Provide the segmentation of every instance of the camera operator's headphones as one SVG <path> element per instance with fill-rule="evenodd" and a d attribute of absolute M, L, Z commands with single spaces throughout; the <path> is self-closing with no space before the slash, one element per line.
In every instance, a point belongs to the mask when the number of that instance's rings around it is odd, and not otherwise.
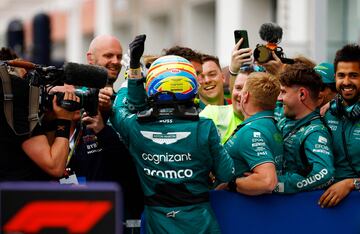
<path fill-rule="evenodd" d="M 329 109 L 332 114 L 338 117 L 340 117 L 344 116 L 351 120 L 358 120 L 360 116 L 360 103 L 359 101 L 354 104 L 350 106 L 345 106 L 344 101 L 340 94 L 337 94 L 334 98 L 334 99 L 330 101 L 330 107 Z"/>

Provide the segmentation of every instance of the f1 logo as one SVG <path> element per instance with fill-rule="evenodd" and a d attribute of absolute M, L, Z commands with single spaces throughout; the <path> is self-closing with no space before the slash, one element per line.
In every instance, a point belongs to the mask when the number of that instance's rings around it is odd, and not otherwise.
<path fill-rule="evenodd" d="M 113 206 L 111 202 L 107 201 L 64 201 L 60 200 L 52 201 L 40 200 L 42 201 L 34 201 L 27 204 L 6 223 L 3 228 L 3 231 L 11 233 L 15 232 L 36 233 L 40 232 L 44 228 L 66 228 L 69 233 L 88 233 L 94 225 L 100 221 L 106 213 L 107 214 Z"/>

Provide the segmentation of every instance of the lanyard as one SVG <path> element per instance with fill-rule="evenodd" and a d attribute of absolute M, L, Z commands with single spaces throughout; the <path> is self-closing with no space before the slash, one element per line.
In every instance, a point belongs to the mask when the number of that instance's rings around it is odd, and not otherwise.
<path fill-rule="evenodd" d="M 75 149 L 78 144 L 81 137 L 82 137 L 83 133 L 82 127 L 81 126 L 79 130 L 76 129 L 72 137 L 72 141 L 76 135 L 76 139 L 74 141 L 73 147 L 71 149 L 68 155 L 67 160 L 66 166 L 68 166 L 69 163 L 74 153 Z"/>

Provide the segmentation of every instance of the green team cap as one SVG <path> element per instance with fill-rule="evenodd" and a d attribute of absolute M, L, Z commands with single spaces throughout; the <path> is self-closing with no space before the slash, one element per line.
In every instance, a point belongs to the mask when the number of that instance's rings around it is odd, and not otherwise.
<path fill-rule="evenodd" d="M 328 84 L 335 83 L 334 69 L 334 65 L 329 63 L 321 63 L 316 66 L 315 67 L 314 69 L 322 78 L 323 83 Z"/>

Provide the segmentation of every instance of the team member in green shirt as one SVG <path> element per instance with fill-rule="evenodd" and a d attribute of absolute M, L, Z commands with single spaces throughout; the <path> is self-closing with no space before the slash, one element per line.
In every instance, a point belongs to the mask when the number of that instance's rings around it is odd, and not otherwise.
<path fill-rule="evenodd" d="M 233 136 L 226 142 L 225 147 L 234 161 L 235 171 L 236 176 L 228 185 L 229 189 L 248 195 L 257 195 L 265 193 L 271 193 L 277 184 L 277 177 L 276 173 L 277 169 L 281 174 L 281 167 L 283 152 L 282 139 L 281 135 L 276 126 L 273 111 L 277 97 L 280 91 L 280 83 L 276 78 L 266 73 L 254 72 L 249 75 L 240 94 L 233 101 L 234 110 L 241 111 L 245 121 L 237 127 Z M 217 188 L 224 188 L 222 186 Z"/>
<path fill-rule="evenodd" d="M 334 60 L 336 87 L 339 94 L 334 98 L 330 104 L 330 108 L 326 113 L 325 117 L 328 124 L 332 131 L 332 135 L 335 143 L 334 145 L 335 163 L 335 183 L 326 190 L 319 200 L 320 207 L 331 207 L 336 205 L 346 197 L 351 191 L 360 189 L 360 135 L 360 104 L 359 100 L 360 96 L 360 45 L 349 44 L 345 46 L 337 52 Z"/>
<path fill-rule="evenodd" d="M 140 107 L 146 98 L 140 68 L 140 58 L 144 49 L 145 35 L 138 35 L 130 45 L 130 66 L 128 87 L 119 90 L 113 107 L 114 113 L 111 119 L 113 125 L 121 134 L 135 162 L 145 197 L 145 207 L 146 233 L 221 233 L 209 202 L 208 177 L 211 170 L 221 182 L 226 182 L 232 178 L 234 169 L 232 160 L 221 144 L 215 125 L 210 119 L 199 118 L 198 113 L 193 101 L 197 91 L 196 73 L 194 68 L 188 60 L 178 56 L 167 56 L 161 57 L 153 62 L 147 75 L 145 88 L 149 101 L 149 108 L 137 114 L 130 114 L 129 109 Z"/>
<path fill-rule="evenodd" d="M 315 71 L 312 66 L 299 62 L 292 65 L 287 65 L 284 70 L 280 75 L 281 91 L 279 98 L 283 103 L 284 112 L 285 118 L 278 122 L 278 125 L 283 137 L 284 143 L 284 163 L 283 174 L 278 177 L 279 182 L 275 192 L 284 193 L 292 193 L 323 188 L 329 185 L 333 180 L 334 173 L 332 143 L 330 132 L 324 124 L 321 118 L 317 107 L 319 103 L 319 92 L 322 85 L 321 77 Z"/>

